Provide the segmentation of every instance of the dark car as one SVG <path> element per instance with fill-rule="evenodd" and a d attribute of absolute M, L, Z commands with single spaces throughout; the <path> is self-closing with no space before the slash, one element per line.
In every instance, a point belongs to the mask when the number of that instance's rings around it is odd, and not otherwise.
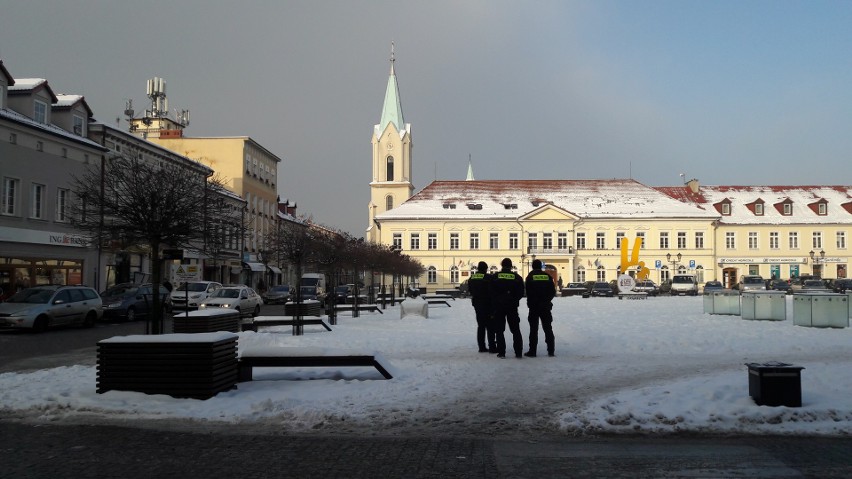
<path fill-rule="evenodd" d="M 581 295 L 588 290 L 588 289 L 584 283 L 574 282 L 575 283 L 570 283 L 565 287 L 561 289 L 561 296 L 570 296 Z"/>
<path fill-rule="evenodd" d="M 843 279 L 837 279 L 834 283 L 832 288 L 833 292 L 842 293 L 852 292 L 852 279 L 845 278 Z"/>
<path fill-rule="evenodd" d="M 278 285 L 270 288 L 262 294 L 262 299 L 265 304 L 283 304 L 290 300 L 290 285 Z"/>
<path fill-rule="evenodd" d="M 614 293 L 611 285 L 607 282 L 594 282 L 589 290 L 590 296 L 607 297 L 613 297 Z"/>
<path fill-rule="evenodd" d="M 632 291 L 637 292 L 645 293 L 649 296 L 657 296 L 660 291 L 658 286 L 651 280 L 646 279 L 637 281 Z"/>
<path fill-rule="evenodd" d="M 767 282 L 766 290 L 782 291 L 789 292 L 790 290 L 790 286 L 788 281 L 783 279 L 772 279 Z"/>
<path fill-rule="evenodd" d="M 724 288 L 723 284 L 719 281 L 707 281 L 704 286 L 703 291 L 705 294 L 723 290 Z"/>
<path fill-rule="evenodd" d="M 100 293 L 103 305 L 103 320 L 117 320 L 132 321 L 149 315 L 153 308 L 153 286 L 150 282 L 146 284 L 120 283 Z M 164 285 L 159 286 L 161 306 L 164 312 L 169 312 L 172 308 L 168 289 Z"/>
<path fill-rule="evenodd" d="M 803 293 L 808 292 L 806 293 L 818 292 L 820 293 L 825 292 L 829 292 L 831 291 L 825 284 L 822 279 L 809 279 L 802 282 L 801 286 L 795 292 Z"/>
<path fill-rule="evenodd" d="M 812 275 L 799 275 L 801 276 L 791 278 L 789 282 L 789 292 L 795 293 L 801 290 L 804 282 L 808 280 L 817 279 L 822 279 L 818 276 Z"/>

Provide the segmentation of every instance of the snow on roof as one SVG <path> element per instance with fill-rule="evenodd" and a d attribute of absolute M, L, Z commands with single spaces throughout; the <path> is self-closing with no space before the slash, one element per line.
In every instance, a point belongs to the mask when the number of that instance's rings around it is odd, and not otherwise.
<path fill-rule="evenodd" d="M 852 213 L 848 206 L 852 200 L 852 186 L 833 186 L 829 185 L 815 186 L 786 186 L 778 185 L 756 186 L 709 186 L 701 185 L 698 193 L 692 193 L 688 186 L 656 189 L 682 201 L 699 203 L 709 210 L 716 211 L 714 206 L 727 200 L 731 205 L 731 214 L 719 217 L 722 223 L 733 224 L 801 224 L 852 223 Z M 826 215 L 819 215 L 817 206 L 810 206 L 822 201 L 826 203 Z M 792 205 L 792 215 L 784 215 L 782 205 L 785 201 Z M 763 215 L 756 214 L 753 204 L 763 202 Z"/>
<path fill-rule="evenodd" d="M 43 84 L 47 84 L 47 80 L 42 78 L 14 78 L 15 84 L 9 87 L 9 91 L 17 91 L 32 90 L 39 86 Z"/>
<path fill-rule="evenodd" d="M 419 218 L 516 219 L 549 204 L 581 218 L 616 218 L 627 217 L 654 218 L 715 218 L 720 215 L 715 210 L 679 201 L 652 188 L 630 179 L 614 179 L 610 180 L 506 180 L 466 181 L 435 181 L 393 210 L 377 215 L 378 220 Z"/>
<path fill-rule="evenodd" d="M 39 129 L 49 133 L 69 139 L 103 151 L 108 151 L 105 147 L 87 138 L 74 134 L 52 124 L 45 124 L 37 122 L 26 116 L 12 110 L 6 109 L 0 109 L 0 117 L 23 124 L 30 127 Z"/>
<path fill-rule="evenodd" d="M 59 107 L 69 107 L 84 99 L 82 95 L 57 94 L 57 102 L 53 105 Z"/>

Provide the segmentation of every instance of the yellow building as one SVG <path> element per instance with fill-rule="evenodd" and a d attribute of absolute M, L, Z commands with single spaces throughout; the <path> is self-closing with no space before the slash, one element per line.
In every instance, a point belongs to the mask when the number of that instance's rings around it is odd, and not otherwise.
<path fill-rule="evenodd" d="M 778 278 L 785 279 L 810 273 L 825 278 L 847 278 L 850 259 L 848 239 L 852 233 L 852 186 L 701 186 L 697 180 L 692 180 L 682 187 L 657 188 L 661 191 L 684 202 L 708 209 L 718 215 L 715 231 L 715 262 L 720 279 L 728 286 L 732 286 L 744 275 L 756 274 L 766 278 Z"/>
<path fill-rule="evenodd" d="M 621 242 L 626 239 L 631 253 L 638 238 L 643 239 L 639 258 L 650 271 L 649 278 L 660 284 L 675 272 L 695 275 L 698 283 L 722 279 L 730 288 L 745 274 L 784 278 L 813 273 L 829 278 L 847 277 L 847 237 L 852 231 L 852 186 L 815 187 L 700 187 L 696 179 L 677 187 L 650 187 L 630 179 L 596 180 L 523 180 L 477 181 L 470 170 L 466 181 L 435 181 L 413 195 L 411 125 L 404 122 L 395 71 L 392 65 L 380 120 L 373 133 L 371 197 L 366 236 L 371 241 L 391 245 L 421 262 L 427 271 L 418 281 L 429 290 L 452 288 L 463 282 L 480 260 L 495 270 L 504 256 L 510 258 L 519 272 L 526 274 L 533 259 L 539 259 L 558 273 L 563 283 L 615 279 L 621 272 Z"/>

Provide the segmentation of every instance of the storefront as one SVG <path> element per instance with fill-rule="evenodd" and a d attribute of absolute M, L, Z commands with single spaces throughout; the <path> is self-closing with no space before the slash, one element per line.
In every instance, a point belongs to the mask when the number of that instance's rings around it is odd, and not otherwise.
<path fill-rule="evenodd" d="M 722 280 L 725 287 L 733 287 L 743 275 L 759 275 L 766 279 L 786 279 L 797 277 L 805 272 L 808 261 L 808 257 L 723 257 L 718 259 L 718 264 L 722 271 Z"/>
<path fill-rule="evenodd" d="M 94 285 L 95 272 L 97 265 L 97 252 L 88 248 L 88 241 L 85 237 L 73 234 L 15 228 L 0 227 L 0 290 L 0 297 L 5 298 L 24 288 L 48 284 L 83 284 Z"/>

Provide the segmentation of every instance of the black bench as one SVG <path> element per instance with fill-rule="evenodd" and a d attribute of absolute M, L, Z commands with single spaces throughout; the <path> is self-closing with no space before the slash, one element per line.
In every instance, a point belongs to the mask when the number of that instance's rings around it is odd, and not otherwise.
<path fill-rule="evenodd" d="M 427 304 L 443 304 L 449 307 L 452 307 L 447 300 L 435 299 L 430 299 L 426 301 L 429 303 Z"/>
<path fill-rule="evenodd" d="M 281 317 L 272 316 L 268 317 L 259 317 L 250 322 L 246 322 L 242 324 L 242 331 L 250 330 L 257 332 L 259 326 L 292 326 L 296 324 L 296 320 L 289 317 Z M 333 331 L 325 321 L 320 318 L 302 318 L 299 322 L 303 325 L 320 325 L 329 331 Z"/>
<path fill-rule="evenodd" d="M 360 304 L 356 305 L 350 304 L 341 304 L 339 305 L 335 305 L 334 308 L 335 311 L 353 311 L 357 308 L 358 311 L 366 311 L 383 313 L 380 308 L 380 305 L 376 304 Z"/>
<path fill-rule="evenodd" d="M 379 361 L 375 355 L 352 354 L 347 352 L 331 351 L 307 348 L 272 347 L 252 348 L 242 352 L 238 362 L 238 382 L 253 381 L 253 369 L 257 367 L 345 367 L 368 366 L 374 367 L 386 379 L 392 379 L 392 375 Z"/>

